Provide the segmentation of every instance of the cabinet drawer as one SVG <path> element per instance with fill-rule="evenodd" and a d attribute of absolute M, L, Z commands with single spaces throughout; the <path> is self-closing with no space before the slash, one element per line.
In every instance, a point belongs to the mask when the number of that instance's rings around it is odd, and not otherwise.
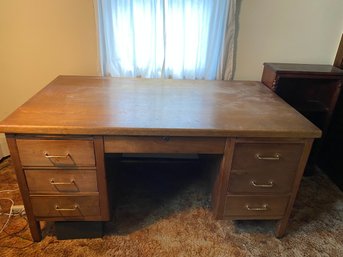
<path fill-rule="evenodd" d="M 238 171 L 261 172 L 263 173 L 268 171 L 278 173 L 286 173 L 290 175 L 296 172 L 299 164 L 299 161 L 302 155 L 304 144 L 300 143 L 246 143 L 240 142 L 235 145 L 235 147 L 232 165 L 232 170 Z"/>
<path fill-rule="evenodd" d="M 109 136 L 105 138 L 104 146 L 105 148 L 105 152 L 110 153 L 203 153 L 207 153 L 218 154 L 223 153 L 225 148 L 226 138 L 220 138 L 216 137 L 212 138 L 188 137 L 169 137 L 147 136 L 149 137 L 141 136 Z"/>
<path fill-rule="evenodd" d="M 45 140 L 17 139 L 17 145 L 21 162 L 23 166 L 91 166 L 95 166 L 94 146 L 92 140 Z"/>
<path fill-rule="evenodd" d="M 241 218 L 256 219 L 275 219 L 280 218 L 283 216 L 287 206 L 289 198 L 288 194 L 287 196 L 227 196 L 225 204 L 224 216 L 228 217 L 232 217 L 237 219 Z"/>
<path fill-rule="evenodd" d="M 98 192 L 97 183 L 96 170 L 25 170 L 26 179 L 30 193 L 55 193 L 78 192 Z"/>
<path fill-rule="evenodd" d="M 281 194 L 290 193 L 292 188 L 296 173 L 295 170 L 291 170 L 288 172 L 282 169 L 277 168 L 272 170 L 271 169 L 261 170 L 256 169 L 234 170 L 231 171 L 230 175 L 228 191 L 230 193 L 236 194 L 253 193 L 266 193 Z"/>
<path fill-rule="evenodd" d="M 63 196 L 30 196 L 31 201 L 33 210 L 33 214 L 37 217 L 64 217 L 66 218 L 71 217 L 75 218 L 76 217 L 99 216 L 100 214 L 99 200 L 98 193 L 94 195 L 84 196 L 71 196 L 67 195 Z"/>

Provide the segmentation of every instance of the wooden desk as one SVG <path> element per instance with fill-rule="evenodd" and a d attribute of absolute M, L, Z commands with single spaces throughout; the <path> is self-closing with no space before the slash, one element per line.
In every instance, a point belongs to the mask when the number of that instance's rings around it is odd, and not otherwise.
<path fill-rule="evenodd" d="M 259 82 L 192 81 L 187 80 L 127 79 L 92 77 L 60 76 L 38 93 L 12 114 L 0 123 L 0 131 L 5 133 L 15 167 L 19 185 L 26 211 L 32 236 L 34 241 L 41 240 L 40 220 L 63 221 L 109 221 L 110 217 L 108 190 L 104 160 L 104 153 L 180 153 L 217 154 L 222 156 L 213 188 L 212 198 L 213 212 L 216 218 L 241 219 L 275 219 L 279 221 L 276 230 L 276 236 L 283 236 L 313 140 L 321 135 L 320 130 Z"/>

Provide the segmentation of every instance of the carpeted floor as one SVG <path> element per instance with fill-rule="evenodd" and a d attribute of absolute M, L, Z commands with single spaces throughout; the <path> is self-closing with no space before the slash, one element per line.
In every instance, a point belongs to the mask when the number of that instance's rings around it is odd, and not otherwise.
<path fill-rule="evenodd" d="M 219 221 L 213 219 L 210 209 L 210 200 L 206 174 L 199 173 L 196 166 L 189 165 L 188 169 L 178 169 L 172 165 L 127 165 L 119 175 L 117 194 L 121 195 L 117 202 L 114 214 L 114 222 L 105 223 L 103 238 L 89 239 L 57 240 L 54 231 L 54 223 L 44 223 L 43 241 L 32 244 L 26 222 L 25 217 L 18 216 L 10 218 L 8 226 L 0 236 L 0 256 L 70 256 L 74 257 L 91 256 L 128 256 L 132 257 L 163 256 L 207 256 L 338 256 L 343 256 L 343 194 L 324 174 L 318 173 L 313 176 L 304 178 L 291 217 L 286 236 L 281 239 L 275 238 L 273 234 L 274 222 L 262 221 Z M 0 169 L 0 190 L 17 188 L 14 172 L 10 159 L 5 159 L 9 165 Z M 21 200 L 18 191 L 8 193 L 4 192 L 0 193 L 0 198 L 12 198 L 16 204 L 20 204 Z M 10 204 L 9 200 L 0 200 L 0 205 L 3 211 L 8 211 Z M 0 229 L 8 217 L 1 214 L 0 219 Z"/>

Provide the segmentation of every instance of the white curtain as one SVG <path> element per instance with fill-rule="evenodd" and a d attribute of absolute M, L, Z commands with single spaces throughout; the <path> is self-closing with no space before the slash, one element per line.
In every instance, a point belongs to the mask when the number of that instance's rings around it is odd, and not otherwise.
<path fill-rule="evenodd" d="M 235 27 L 235 0 L 96 0 L 96 4 L 101 68 L 103 75 L 118 77 L 175 78 L 173 79 L 232 79 L 233 52 Z"/>

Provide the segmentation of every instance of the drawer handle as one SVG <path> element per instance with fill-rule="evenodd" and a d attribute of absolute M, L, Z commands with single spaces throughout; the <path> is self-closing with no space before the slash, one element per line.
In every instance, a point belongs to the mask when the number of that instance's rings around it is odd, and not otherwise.
<path fill-rule="evenodd" d="M 259 160 L 267 160 L 276 161 L 280 160 L 280 154 L 278 153 L 276 153 L 272 156 L 264 156 L 258 153 L 257 155 L 256 153 L 256 158 Z"/>
<path fill-rule="evenodd" d="M 55 210 L 58 211 L 76 211 L 79 207 L 76 203 L 73 208 L 61 208 L 57 205 L 55 205 Z"/>
<path fill-rule="evenodd" d="M 256 183 L 255 181 L 251 181 L 251 184 L 255 187 L 268 188 L 272 188 L 274 185 L 273 181 L 269 181 L 268 184 L 256 184 Z"/>
<path fill-rule="evenodd" d="M 49 159 L 58 158 L 70 158 L 71 156 L 69 153 L 65 155 L 50 155 L 47 153 L 45 153 L 45 157 Z"/>
<path fill-rule="evenodd" d="M 51 180 L 50 178 L 50 183 L 53 185 L 70 185 L 75 184 L 75 180 L 73 179 L 70 180 L 70 182 L 55 182 L 53 178 Z"/>
<path fill-rule="evenodd" d="M 268 205 L 266 204 L 264 204 L 260 207 L 251 207 L 248 205 L 246 205 L 246 209 L 250 211 L 267 211 L 268 209 Z"/>

